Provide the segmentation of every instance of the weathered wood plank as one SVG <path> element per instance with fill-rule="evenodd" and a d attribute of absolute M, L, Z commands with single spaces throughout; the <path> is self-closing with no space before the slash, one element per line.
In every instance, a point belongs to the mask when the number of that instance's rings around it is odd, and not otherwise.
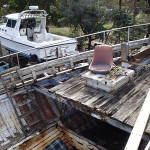
<path fill-rule="evenodd" d="M 27 150 L 33 149 L 35 147 L 40 143 L 41 143 L 45 140 L 53 135 L 55 135 L 58 131 L 59 130 L 55 128 L 57 127 L 53 127 L 48 130 L 43 132 L 42 134 L 35 137 L 31 140 L 28 141 L 28 143 L 27 141 L 25 145 L 21 145 L 25 147 L 22 147 Z M 21 146 L 20 148 L 22 148 Z"/>
<path fill-rule="evenodd" d="M 150 88 L 149 91 L 142 107 L 138 117 L 136 121 L 133 129 L 131 133 L 125 148 L 125 150 L 137 150 L 138 148 L 143 134 L 148 120 L 150 113 Z"/>
<path fill-rule="evenodd" d="M 29 78 L 33 78 L 28 81 L 25 81 L 25 83 L 33 83 L 35 78 L 36 78 L 35 75 L 43 74 L 44 71 L 52 75 L 56 73 L 56 69 L 53 69 L 62 66 L 66 64 L 70 64 L 71 62 L 71 68 L 67 69 L 70 70 L 72 68 L 74 68 L 73 62 L 79 62 L 81 60 L 89 60 L 89 58 L 93 56 L 93 50 L 92 50 L 90 51 L 83 52 L 78 54 L 65 57 L 54 60 L 47 62 L 43 62 L 45 63 L 38 64 L 21 69 L 21 73 L 23 77 L 24 80 L 28 80 Z M 142 46 L 143 43 L 149 43 L 149 38 L 145 39 L 143 39 L 134 41 L 130 41 L 129 43 L 129 47 L 132 48 L 139 46 Z M 118 45 L 113 45 L 112 48 L 115 51 L 120 51 L 120 49 L 121 47 L 119 43 Z M 9 73 L 8 73 L 3 76 L 4 80 L 10 81 L 10 78 Z M 13 73 L 14 80 L 17 76 L 18 75 L 14 72 L 11 72 Z M 32 72 L 36 72 L 34 74 L 34 78 Z M 42 81 L 45 78 L 41 78 Z M 0 84 L 0 88 L 2 89 L 2 87 Z"/>
<path fill-rule="evenodd" d="M 78 88 L 79 88 L 85 85 L 84 82 L 84 80 L 76 80 L 76 81 L 71 84 L 73 85 L 68 86 L 68 84 L 66 88 L 66 86 L 63 88 L 57 91 L 57 93 L 61 94 L 62 95 L 66 94 L 66 93 L 70 94 L 73 93 L 73 89 L 75 93 L 75 89 Z M 70 84 L 72 83 L 67 83 Z"/>
<path fill-rule="evenodd" d="M 142 93 L 146 90 L 149 85 L 148 83 L 150 83 L 150 80 L 148 80 L 150 75 L 150 72 L 148 71 L 147 71 L 141 75 L 137 76 L 132 80 L 134 80 L 134 84 L 131 83 L 133 82 L 128 83 L 123 89 L 124 89 L 123 93 L 122 90 L 121 90 L 115 94 L 113 99 L 112 99 L 110 104 L 105 103 L 107 104 L 106 105 L 103 109 L 106 109 L 107 111 L 107 113 L 109 113 L 113 114 L 117 112 L 126 101 L 130 100 L 132 102 L 137 99 L 133 96 L 136 96 L 141 93 Z M 138 98 L 140 98 L 139 96 Z"/>
<path fill-rule="evenodd" d="M 150 74 L 149 70 L 148 70 L 141 73 L 143 74 L 136 75 L 134 79 L 124 87 L 118 91 L 114 94 L 110 94 L 105 92 L 105 91 L 94 89 L 85 85 L 84 84 L 84 80 L 82 80 L 80 73 L 78 76 L 71 79 L 61 85 L 59 85 L 49 90 L 50 92 L 55 93 L 57 97 L 58 96 L 60 100 L 64 99 L 73 107 L 84 112 L 89 114 L 92 112 L 101 115 L 105 114 L 107 117 L 111 117 L 112 119 L 116 119 L 119 121 L 124 122 L 129 125 L 133 126 L 135 122 L 137 115 L 140 110 L 140 107 L 143 102 L 143 98 L 145 98 L 146 94 L 146 90 L 149 86 L 150 82 L 149 78 Z M 67 88 L 63 87 L 67 86 Z M 150 134 L 150 129 L 149 131 Z"/>

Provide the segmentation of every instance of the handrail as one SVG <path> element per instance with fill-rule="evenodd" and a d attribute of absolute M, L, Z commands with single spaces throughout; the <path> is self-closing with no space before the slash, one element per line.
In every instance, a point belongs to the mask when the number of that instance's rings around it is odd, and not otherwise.
<path fill-rule="evenodd" d="M 145 23 L 147 24 L 142 24 L 129 26 L 117 28 L 106 30 L 102 31 L 89 34 L 77 37 L 74 38 L 78 39 L 88 37 L 90 36 L 99 34 L 108 32 L 113 31 L 124 29 L 132 28 L 133 27 L 137 27 L 141 26 L 150 25 L 150 23 Z"/>
<path fill-rule="evenodd" d="M 36 81 L 40 81 L 50 77 L 57 74 L 63 73 L 69 71 L 73 70 L 71 69 L 76 69 L 87 66 L 91 62 L 94 50 L 90 50 L 92 51 L 88 51 L 82 52 L 78 54 L 68 56 L 57 59 L 51 60 L 53 61 L 48 61 L 34 65 L 32 65 L 28 67 L 20 69 L 22 75 L 26 84 L 29 84 L 34 82 L 36 78 Z M 3 80 L 5 80 L 6 84 L 10 85 L 12 82 L 9 81 L 14 81 L 17 76 L 18 75 L 14 72 L 10 72 L 12 73 L 7 73 L 3 75 Z M 137 45 L 143 45 L 143 43 L 148 42 L 150 41 L 149 37 L 148 39 L 144 39 L 136 41 L 132 41 L 129 45 L 130 49 L 131 47 L 135 47 Z M 121 45 L 119 44 L 120 45 L 116 44 L 118 45 L 113 45 L 112 48 L 115 51 L 121 50 Z M 42 77 L 37 76 L 40 75 L 44 73 L 44 72 L 48 73 L 48 76 Z M 3 88 L 0 82 L 0 92 L 4 91 L 3 90 Z M 77 64 L 82 61 L 86 65 L 80 64 L 82 65 L 77 65 Z M 61 67 L 62 68 L 61 72 L 59 72 L 59 68 Z M 114 58 L 114 62 L 115 60 L 117 58 Z M 147 46 L 147 48 L 150 47 L 150 46 Z M 37 78 L 35 76 L 36 74 Z"/>
<path fill-rule="evenodd" d="M 105 33 L 107 32 L 119 30 L 126 29 L 128 29 L 128 41 L 129 43 L 130 29 L 130 28 L 135 27 L 143 26 L 150 25 L 150 23 L 145 23 L 147 24 L 141 24 L 129 26 L 117 28 L 106 30 L 98 32 L 92 33 L 93 34 L 88 34 L 86 35 L 73 38 L 67 39 L 68 40 L 63 40 L 64 42 L 69 41 L 74 39 L 79 40 L 77 39 L 83 38 L 94 35 L 101 34 L 103 33 L 104 39 L 105 37 Z M 49 46 L 49 44 L 46 44 L 46 45 L 33 48 L 17 52 L 16 52 L 12 54 L 7 55 L 0 57 L 0 59 L 1 59 L 15 55 L 16 55 L 17 57 L 17 61 L 19 65 L 19 63 L 18 56 L 17 56 L 18 54 L 23 53 L 36 49 L 43 49 L 47 46 Z M 55 46 L 55 44 L 51 45 L 54 46 Z M 58 45 L 60 42 L 57 43 L 57 44 Z M 47 56 L 45 56 L 46 58 L 47 60 Z M 105 39 L 104 42 L 105 44 Z"/>

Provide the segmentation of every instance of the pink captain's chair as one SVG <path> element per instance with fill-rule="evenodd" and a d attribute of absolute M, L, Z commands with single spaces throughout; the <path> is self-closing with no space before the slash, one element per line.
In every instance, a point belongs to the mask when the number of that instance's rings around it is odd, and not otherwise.
<path fill-rule="evenodd" d="M 89 67 L 89 69 L 92 73 L 101 74 L 105 75 L 109 73 L 109 69 L 112 67 L 113 63 L 113 54 L 112 47 L 108 45 L 99 45 L 97 46 L 96 46 L 94 51 L 93 58 L 93 59 Z"/>

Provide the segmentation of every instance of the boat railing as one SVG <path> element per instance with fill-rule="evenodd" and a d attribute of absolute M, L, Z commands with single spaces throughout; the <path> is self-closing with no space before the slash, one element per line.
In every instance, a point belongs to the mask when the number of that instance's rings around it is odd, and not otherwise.
<path fill-rule="evenodd" d="M 26 10 L 28 11 L 24 11 L 19 14 L 19 18 L 21 19 L 32 18 L 42 18 L 40 17 L 45 18 L 48 14 L 47 15 L 46 11 L 42 10 Z"/>
<path fill-rule="evenodd" d="M 150 23 L 145 23 L 147 24 L 142 24 L 130 26 L 118 28 L 102 31 L 86 35 L 77 37 L 75 37 L 76 40 L 80 40 L 79 39 L 88 37 L 94 35 L 103 34 L 103 38 L 105 39 L 105 35 L 107 32 L 120 30 L 124 29 L 128 29 L 128 43 L 130 48 L 138 48 L 143 46 L 143 44 L 149 44 L 150 40 L 149 38 L 143 38 L 139 40 L 130 41 L 129 39 L 130 35 L 130 32 L 131 28 L 135 27 L 146 26 L 150 25 Z M 2 60 L 6 58 L 10 58 L 11 57 L 16 56 L 17 60 L 17 65 L 20 66 L 19 55 L 21 54 L 25 54 L 26 52 L 30 53 L 29 52 L 36 49 L 39 50 L 37 49 L 42 49 L 46 51 L 46 47 L 49 45 L 43 45 L 45 46 L 41 46 L 34 48 L 29 49 L 22 51 L 16 52 L 11 54 L 0 57 L 0 60 Z M 119 44 L 112 45 L 113 49 L 114 52 L 118 52 L 121 51 L 121 43 L 117 43 Z M 89 50 L 91 51 L 87 51 L 86 50 L 85 55 L 89 55 L 92 56 L 93 54 L 93 50 Z M 47 54 L 46 52 L 45 55 L 45 61 L 49 61 Z M 64 42 L 66 41 L 73 40 L 71 39 L 67 39 L 69 40 L 64 40 Z M 106 44 L 104 39 L 103 44 Z M 59 42 L 56 44 L 59 45 Z M 58 49 L 59 49 L 59 47 L 55 48 Z M 85 59 L 84 57 L 83 59 Z"/>

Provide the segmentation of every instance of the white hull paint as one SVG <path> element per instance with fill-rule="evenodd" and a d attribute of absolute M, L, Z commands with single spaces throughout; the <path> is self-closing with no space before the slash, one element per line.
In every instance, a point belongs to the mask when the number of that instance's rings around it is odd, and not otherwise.
<path fill-rule="evenodd" d="M 30 51 L 23 52 L 23 55 L 27 57 L 29 57 L 30 54 L 35 54 L 37 55 L 39 59 L 46 59 L 46 55 L 47 55 L 47 59 L 55 59 L 57 57 L 56 54 L 56 50 L 58 47 L 59 57 L 62 57 L 74 54 L 76 53 L 75 48 L 76 50 L 76 44 L 77 46 L 76 40 L 72 39 L 68 40 L 60 40 L 51 44 L 51 42 L 46 42 L 46 44 L 45 45 L 36 43 L 34 44 L 33 44 L 29 41 L 26 45 L 26 43 L 22 41 L 18 41 L 20 40 L 16 38 L 9 39 L 1 37 L 0 36 L 1 45 L 8 50 L 15 52 L 19 52 L 31 49 Z"/>
<path fill-rule="evenodd" d="M 5 24 L 0 25 L 0 37 L 1 45 L 8 50 L 15 52 L 19 52 L 26 51 L 22 53 L 27 55 L 28 58 L 30 54 L 35 54 L 37 55 L 39 59 L 50 59 L 54 59 L 58 57 L 56 49 L 58 49 L 59 58 L 60 57 L 62 57 L 78 53 L 76 51 L 77 42 L 76 39 L 57 35 L 53 34 L 47 32 L 46 27 L 46 19 L 47 13 L 43 10 L 29 10 L 19 13 L 11 14 L 6 16 L 7 20 L 7 23 Z"/>

